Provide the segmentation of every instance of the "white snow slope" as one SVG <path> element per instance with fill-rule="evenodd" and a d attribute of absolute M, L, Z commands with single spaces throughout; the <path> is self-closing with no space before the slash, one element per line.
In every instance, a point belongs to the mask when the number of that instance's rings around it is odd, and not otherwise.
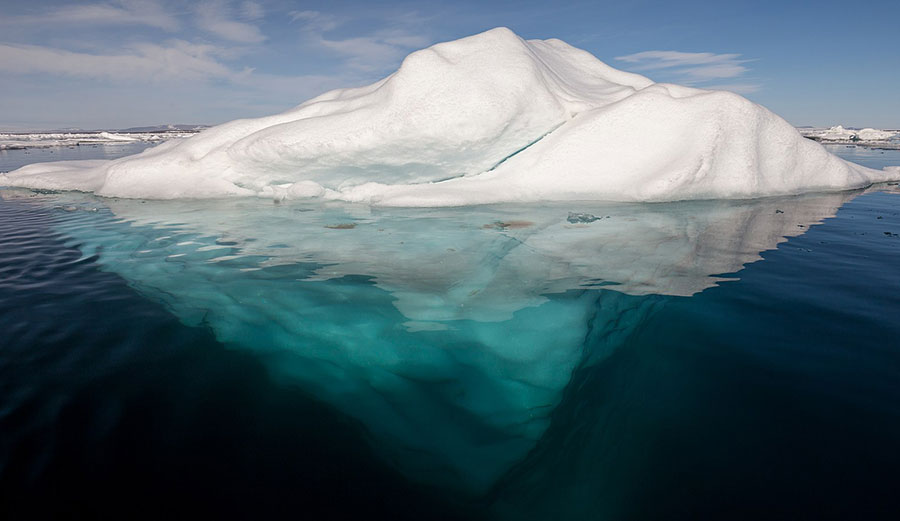
<path fill-rule="evenodd" d="M 647 201 L 717 198 L 742 198 L 855 188 L 899 177 L 896 170 L 876 171 L 846 162 L 801 135 L 782 118 L 736 94 L 655 83 L 645 77 L 613 69 L 590 54 L 556 39 L 525 41 L 506 28 L 498 28 L 474 36 L 439 44 L 410 54 L 395 73 L 370 86 L 328 92 L 279 115 L 228 122 L 181 141 L 166 143 L 137 155 L 107 162 L 72 162 L 30 165 L 0 177 L 0 185 L 91 191 L 104 196 L 169 199 L 256 195 L 277 198 L 319 197 L 394 206 L 446 206 L 519 201 L 570 200 Z"/>

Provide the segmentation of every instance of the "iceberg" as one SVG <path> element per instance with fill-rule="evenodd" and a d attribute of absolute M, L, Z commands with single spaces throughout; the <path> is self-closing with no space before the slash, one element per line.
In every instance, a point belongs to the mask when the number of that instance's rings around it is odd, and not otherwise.
<path fill-rule="evenodd" d="M 278 115 L 228 122 L 181 141 L 165 143 L 137 155 L 101 163 L 72 162 L 30 165 L 0 176 L 0 185 L 86 191 L 109 197 L 170 199 L 260 196 L 280 200 L 312 197 L 380 205 L 437 207 L 495 203 L 577 200 L 654 201 L 759 197 L 858 188 L 897 178 L 896 172 L 869 169 L 837 158 L 818 144 L 804 138 L 782 118 L 736 94 L 661 83 L 607 66 L 589 53 L 557 40 L 524 40 L 506 28 L 499 28 L 411 53 L 395 73 L 369 86 L 331 91 Z"/>

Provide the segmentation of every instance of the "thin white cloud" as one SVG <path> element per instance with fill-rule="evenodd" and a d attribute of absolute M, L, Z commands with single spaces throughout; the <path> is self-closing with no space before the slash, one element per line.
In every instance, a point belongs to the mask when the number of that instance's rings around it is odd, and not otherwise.
<path fill-rule="evenodd" d="M 660 51 L 646 51 L 624 56 L 616 57 L 617 60 L 639 64 L 643 70 L 647 70 L 680 66 L 703 65 L 735 62 L 740 58 L 741 54 L 717 54 L 706 52 Z"/>
<path fill-rule="evenodd" d="M 163 5 L 158 2 L 150 0 L 120 0 L 112 2 L 64 6 L 49 10 L 39 15 L 0 16 L 0 26 L 37 25 L 48 25 L 65 24 L 69 26 L 78 25 L 135 25 L 152 27 L 169 31 L 175 31 L 179 29 L 181 24 L 176 16 Z"/>
<path fill-rule="evenodd" d="M 257 20 L 263 18 L 265 14 L 264 8 L 259 3 L 252 1 L 246 1 L 241 4 L 240 9 L 241 16 L 246 20 Z"/>
<path fill-rule="evenodd" d="M 172 0 L 89 0 L 43 12 L 22 10 L 0 19 L 0 85 L 16 85 L 16 100 L 31 99 L 32 105 L 22 109 L 19 102 L 6 102 L 0 116 L 4 123 L 36 120 L 38 112 L 55 121 L 62 117 L 54 107 L 70 106 L 71 125 L 86 125 L 99 115 L 81 109 L 86 103 L 72 103 L 64 93 L 78 84 L 80 99 L 118 98 L 118 105 L 102 117 L 136 126 L 148 117 L 168 119 L 190 111 L 206 122 L 217 122 L 207 114 L 225 113 L 240 116 L 281 111 L 332 88 L 366 84 L 396 67 L 408 52 L 429 45 L 433 39 L 425 35 L 428 26 L 417 13 L 388 12 L 382 8 L 338 15 L 313 11 L 293 11 L 287 19 L 296 31 L 292 44 L 315 60 L 333 61 L 326 69 L 279 69 L 261 61 L 262 71 L 253 69 L 253 60 L 267 38 L 261 29 L 270 26 L 277 5 L 260 0 L 200 0 L 195 4 L 182 4 Z M 7 23 L 22 23 L 13 41 L 2 36 Z M 169 107 L 171 114 L 144 110 L 146 104 Z M 28 90 L 21 85 L 44 86 L 48 88 Z M 41 104 L 37 91 L 50 101 Z M 45 38 L 48 31 L 54 32 L 54 39 Z M 160 38 L 160 30 L 172 31 Z M 134 104 L 136 96 L 145 102 Z"/>
<path fill-rule="evenodd" d="M 346 71 L 336 75 L 307 74 L 303 75 L 283 75 L 260 73 L 248 68 L 240 69 L 230 67 L 219 59 L 229 55 L 229 49 L 177 40 L 170 40 L 163 45 L 148 43 L 135 44 L 118 54 L 93 54 L 41 46 L 0 44 L 0 78 L 10 81 L 18 75 L 51 75 L 59 77 L 95 80 L 100 89 L 114 88 L 121 92 L 132 92 L 132 87 L 147 95 L 146 85 L 152 85 L 152 92 L 179 91 L 195 100 L 209 101 L 196 93 L 215 91 L 231 100 L 269 112 L 284 110 L 327 90 L 361 82 L 360 78 Z M 232 88 L 223 89 L 225 83 Z"/>
<path fill-rule="evenodd" d="M 196 21 L 197 27 L 204 31 L 224 39 L 235 42 L 249 44 L 261 43 L 267 39 L 256 25 L 234 18 L 231 6 L 223 0 L 207 0 L 197 5 L 196 10 L 197 17 Z M 252 19 L 262 17 L 262 9 L 260 5 L 253 2 L 245 2 L 240 9 L 241 16 Z"/>
<path fill-rule="evenodd" d="M 330 51 L 344 58 L 348 67 L 364 71 L 379 71 L 395 65 L 410 52 L 426 46 L 432 42 L 431 38 L 421 32 L 421 20 L 409 13 L 404 16 L 391 17 L 390 21 L 385 23 L 385 27 L 364 35 L 341 39 L 329 37 L 327 33 L 348 23 L 352 20 L 310 10 L 290 12 L 292 21 L 301 23 L 301 32 L 308 44 Z"/>
<path fill-rule="evenodd" d="M 0 70 L 5 74 L 46 74 L 106 80 L 129 83 L 139 82 L 188 81 L 235 78 L 249 72 L 233 70 L 215 59 L 216 49 L 208 45 L 200 45 L 178 40 L 173 40 L 164 45 L 146 43 L 133 45 L 123 54 L 91 54 L 41 46 L 0 44 Z"/>
<path fill-rule="evenodd" d="M 660 75 L 671 77 L 677 82 L 691 85 L 695 85 L 717 80 L 738 78 L 750 70 L 743 64 L 753 60 L 741 59 L 741 54 L 718 54 L 706 52 L 695 52 L 665 51 L 653 50 L 617 57 L 615 59 L 632 65 L 631 70 L 642 72 L 649 71 L 659 71 Z M 749 88 L 750 84 L 742 84 L 744 89 Z"/>
<path fill-rule="evenodd" d="M 375 35 L 367 37 L 362 37 L 334 40 L 323 38 L 318 38 L 318 44 L 325 48 L 347 57 L 349 66 L 364 70 L 379 70 L 398 62 L 411 51 L 425 46 L 429 43 L 425 37 L 414 35 L 409 35 L 398 38 L 382 35 Z"/>
<path fill-rule="evenodd" d="M 760 91 L 763 85 L 751 83 L 729 83 L 727 84 L 714 84 L 704 85 L 703 88 L 708 89 L 729 91 L 740 94 L 751 94 Z"/>
<path fill-rule="evenodd" d="M 289 14 L 292 22 L 301 22 L 307 32 L 321 33 L 326 32 L 334 29 L 340 25 L 339 19 L 335 16 L 312 10 L 305 10 L 301 11 L 291 11 Z"/>

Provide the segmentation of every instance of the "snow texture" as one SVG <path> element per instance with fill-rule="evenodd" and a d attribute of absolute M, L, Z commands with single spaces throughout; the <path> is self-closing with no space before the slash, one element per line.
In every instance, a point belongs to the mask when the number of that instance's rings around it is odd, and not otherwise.
<path fill-rule="evenodd" d="M 651 201 L 722 198 L 746 198 L 857 188 L 897 178 L 896 172 L 867 169 L 835 157 L 772 112 L 733 93 L 655 83 L 642 76 L 613 69 L 590 54 L 556 39 L 525 41 L 506 28 L 497 28 L 474 36 L 439 44 L 410 54 L 395 73 L 369 86 L 328 92 L 279 115 L 234 121 L 214 127 L 186 140 L 168 142 L 137 155 L 107 162 L 34 164 L 0 177 L 0 185 L 88 191 L 105 196 L 166 199 L 256 195 L 276 199 L 316 197 L 391 206 L 441 206 L 560 200 Z"/>

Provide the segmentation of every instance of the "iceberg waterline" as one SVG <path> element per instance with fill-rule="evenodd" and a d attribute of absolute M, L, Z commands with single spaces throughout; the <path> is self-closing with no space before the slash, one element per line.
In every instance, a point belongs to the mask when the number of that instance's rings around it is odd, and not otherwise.
<path fill-rule="evenodd" d="M 804 139 L 790 124 L 766 109 L 732 93 L 655 83 L 645 77 L 613 69 L 588 53 L 558 40 L 523 40 L 504 27 L 455 41 L 442 43 L 410 54 L 395 73 L 367 87 L 331 91 L 282 114 L 221 124 L 185 140 L 169 142 L 135 156 L 104 162 L 65 162 L 30 165 L 0 177 L 0 185 L 87 191 L 105 196 L 166 199 L 256 195 L 278 199 L 315 197 L 392 206 L 439 206 L 560 200 L 653 201 L 717 198 L 743 198 L 856 188 L 900 178 L 900 169 L 873 170 L 836 158 L 815 142 Z"/>

